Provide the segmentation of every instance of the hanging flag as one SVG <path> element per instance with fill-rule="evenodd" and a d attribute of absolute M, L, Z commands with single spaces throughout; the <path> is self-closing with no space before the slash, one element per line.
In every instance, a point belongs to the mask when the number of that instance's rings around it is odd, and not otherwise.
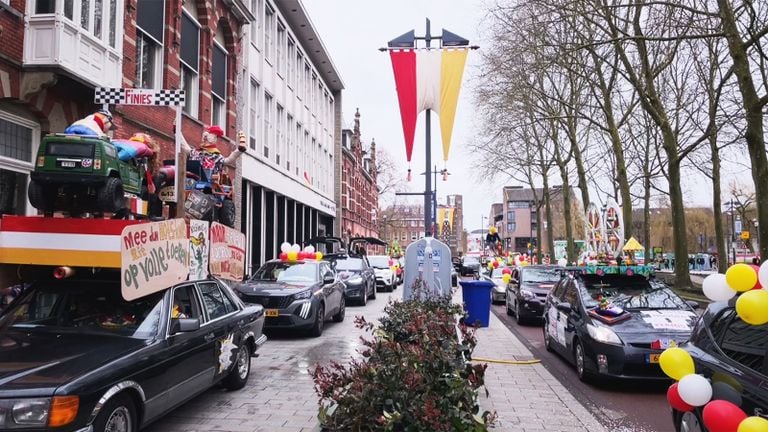
<path fill-rule="evenodd" d="M 407 161 L 411 161 L 417 117 L 420 112 L 429 109 L 438 113 L 440 117 L 444 161 L 448 159 L 453 127 L 460 88 L 468 50 L 464 48 L 450 48 L 452 49 L 391 50 L 390 54 L 395 80 L 405 141 Z"/>

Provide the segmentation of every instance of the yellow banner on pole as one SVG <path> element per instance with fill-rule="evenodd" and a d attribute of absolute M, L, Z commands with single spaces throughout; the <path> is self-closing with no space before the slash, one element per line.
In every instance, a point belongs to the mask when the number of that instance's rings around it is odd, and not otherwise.
<path fill-rule="evenodd" d="M 448 160 L 452 136 L 452 132 L 457 106 L 460 89 L 468 51 L 465 47 L 461 49 L 443 49 L 441 62 L 440 99 L 439 112 L 444 161 Z"/>

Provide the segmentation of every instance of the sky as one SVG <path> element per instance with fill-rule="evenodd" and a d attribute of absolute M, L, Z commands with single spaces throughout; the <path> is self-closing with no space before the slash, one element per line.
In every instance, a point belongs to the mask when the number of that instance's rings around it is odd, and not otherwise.
<path fill-rule="evenodd" d="M 425 33 L 425 19 L 429 17 L 433 36 L 444 28 L 463 37 L 480 46 L 480 51 L 491 48 L 482 38 L 484 0 L 302 0 L 346 87 L 342 94 L 342 107 L 345 123 L 351 124 L 357 107 L 360 111 L 362 140 L 367 144 L 374 138 L 378 149 L 384 149 L 399 166 L 404 178 L 408 167 L 392 68 L 388 55 L 377 50 L 390 40 L 414 28 L 418 37 Z M 439 202 L 445 202 L 445 194 L 462 194 L 464 201 L 464 227 L 470 231 L 481 226 L 481 216 L 487 216 L 492 202 L 501 202 L 502 186 L 518 184 L 501 178 L 491 179 L 477 178 L 467 144 L 477 138 L 476 129 L 480 123 L 479 119 L 473 118 L 472 81 L 479 67 L 480 56 L 478 51 L 472 51 L 469 55 L 455 121 L 450 155 L 447 167 L 451 174 L 445 182 L 438 175 L 437 188 Z M 418 120 L 411 167 L 414 179 L 409 183 L 410 192 L 424 191 L 424 176 L 418 174 L 425 172 L 425 121 L 423 112 Z M 684 186 L 686 205 L 706 205 L 711 202 L 711 184 L 693 180 Z M 438 117 L 432 114 L 432 162 L 437 164 L 438 171 L 443 167 Z M 412 197 L 412 202 L 421 203 L 422 197 Z M 741 175 L 747 175 L 741 167 Z"/>

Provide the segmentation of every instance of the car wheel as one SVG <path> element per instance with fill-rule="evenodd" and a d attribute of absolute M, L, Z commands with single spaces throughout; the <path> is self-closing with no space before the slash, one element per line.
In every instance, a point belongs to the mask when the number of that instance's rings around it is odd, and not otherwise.
<path fill-rule="evenodd" d="M 519 325 L 523 325 L 527 323 L 527 319 L 523 318 L 521 312 L 520 305 L 519 301 L 515 301 L 515 313 L 516 321 L 517 321 Z"/>
<path fill-rule="evenodd" d="M 545 349 L 549 352 L 554 352 L 553 348 L 552 347 L 552 342 L 551 337 L 548 331 L 548 323 L 545 319 L 544 321 L 544 325 L 543 329 L 544 341 Z"/>
<path fill-rule="evenodd" d="M 229 390 L 238 390 L 243 388 L 247 382 L 250 372 L 250 366 L 251 360 L 249 347 L 246 341 L 246 345 L 241 346 L 237 351 L 234 364 L 232 369 L 222 383 L 225 388 Z"/>
<path fill-rule="evenodd" d="M 324 327 L 324 323 L 325 319 L 324 313 L 325 313 L 323 304 L 319 304 L 316 313 L 315 318 L 315 322 L 313 326 L 310 331 L 311 336 L 318 337 L 322 335 Z"/>
<path fill-rule="evenodd" d="M 342 296 L 338 312 L 332 317 L 334 322 L 340 322 L 344 321 L 345 315 L 345 298 L 346 297 Z"/>
<path fill-rule="evenodd" d="M 30 181 L 28 188 L 28 197 L 31 205 L 44 213 L 51 213 L 55 210 L 56 190 L 54 187 L 50 187 L 46 188 L 42 185 L 34 181 Z"/>
<path fill-rule="evenodd" d="M 377 290 L 375 285 L 374 285 L 372 290 L 371 299 L 374 300 L 376 299 L 377 294 Z"/>
<path fill-rule="evenodd" d="M 589 374 L 586 370 L 585 363 L 586 361 L 583 347 L 580 341 L 576 341 L 574 349 L 574 359 L 578 378 L 583 382 L 589 382 L 591 378 Z"/>
<path fill-rule="evenodd" d="M 102 408 L 94 421 L 93 426 L 95 432 L 137 432 L 138 428 L 135 404 L 128 394 L 122 393 L 108 400 Z"/>
<path fill-rule="evenodd" d="M 218 215 L 219 222 L 231 228 L 234 228 L 236 216 L 236 211 L 234 203 L 228 199 L 224 199 Z"/>
<path fill-rule="evenodd" d="M 367 288 L 366 290 L 361 297 L 361 298 L 360 302 L 362 306 L 366 306 L 368 301 L 368 297 Z"/>
<path fill-rule="evenodd" d="M 115 213 L 125 207 L 125 199 L 122 181 L 118 178 L 113 177 L 109 177 L 104 184 L 97 190 L 97 201 L 99 209 L 106 212 Z"/>
<path fill-rule="evenodd" d="M 510 309 L 509 302 L 509 296 L 507 296 L 507 297 L 505 300 L 505 305 L 506 313 L 508 316 L 512 316 L 513 314 L 512 310 Z"/>
<path fill-rule="evenodd" d="M 695 411 L 691 412 L 685 412 L 679 417 L 680 421 L 677 429 L 681 432 L 703 432 L 705 431 L 702 420 L 699 414 Z"/>

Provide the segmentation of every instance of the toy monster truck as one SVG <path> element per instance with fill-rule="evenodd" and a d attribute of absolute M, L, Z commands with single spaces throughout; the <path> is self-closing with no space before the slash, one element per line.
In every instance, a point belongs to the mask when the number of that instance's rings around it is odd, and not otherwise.
<path fill-rule="evenodd" d="M 30 203 L 48 216 L 57 211 L 68 211 L 72 216 L 85 212 L 102 212 L 117 213 L 125 210 L 125 194 L 131 194 L 147 199 L 146 182 L 146 157 L 133 157 L 122 160 L 118 153 L 120 148 L 106 137 L 59 134 L 52 134 L 43 138 L 39 148 L 34 171 L 32 172 L 28 192 Z"/>

